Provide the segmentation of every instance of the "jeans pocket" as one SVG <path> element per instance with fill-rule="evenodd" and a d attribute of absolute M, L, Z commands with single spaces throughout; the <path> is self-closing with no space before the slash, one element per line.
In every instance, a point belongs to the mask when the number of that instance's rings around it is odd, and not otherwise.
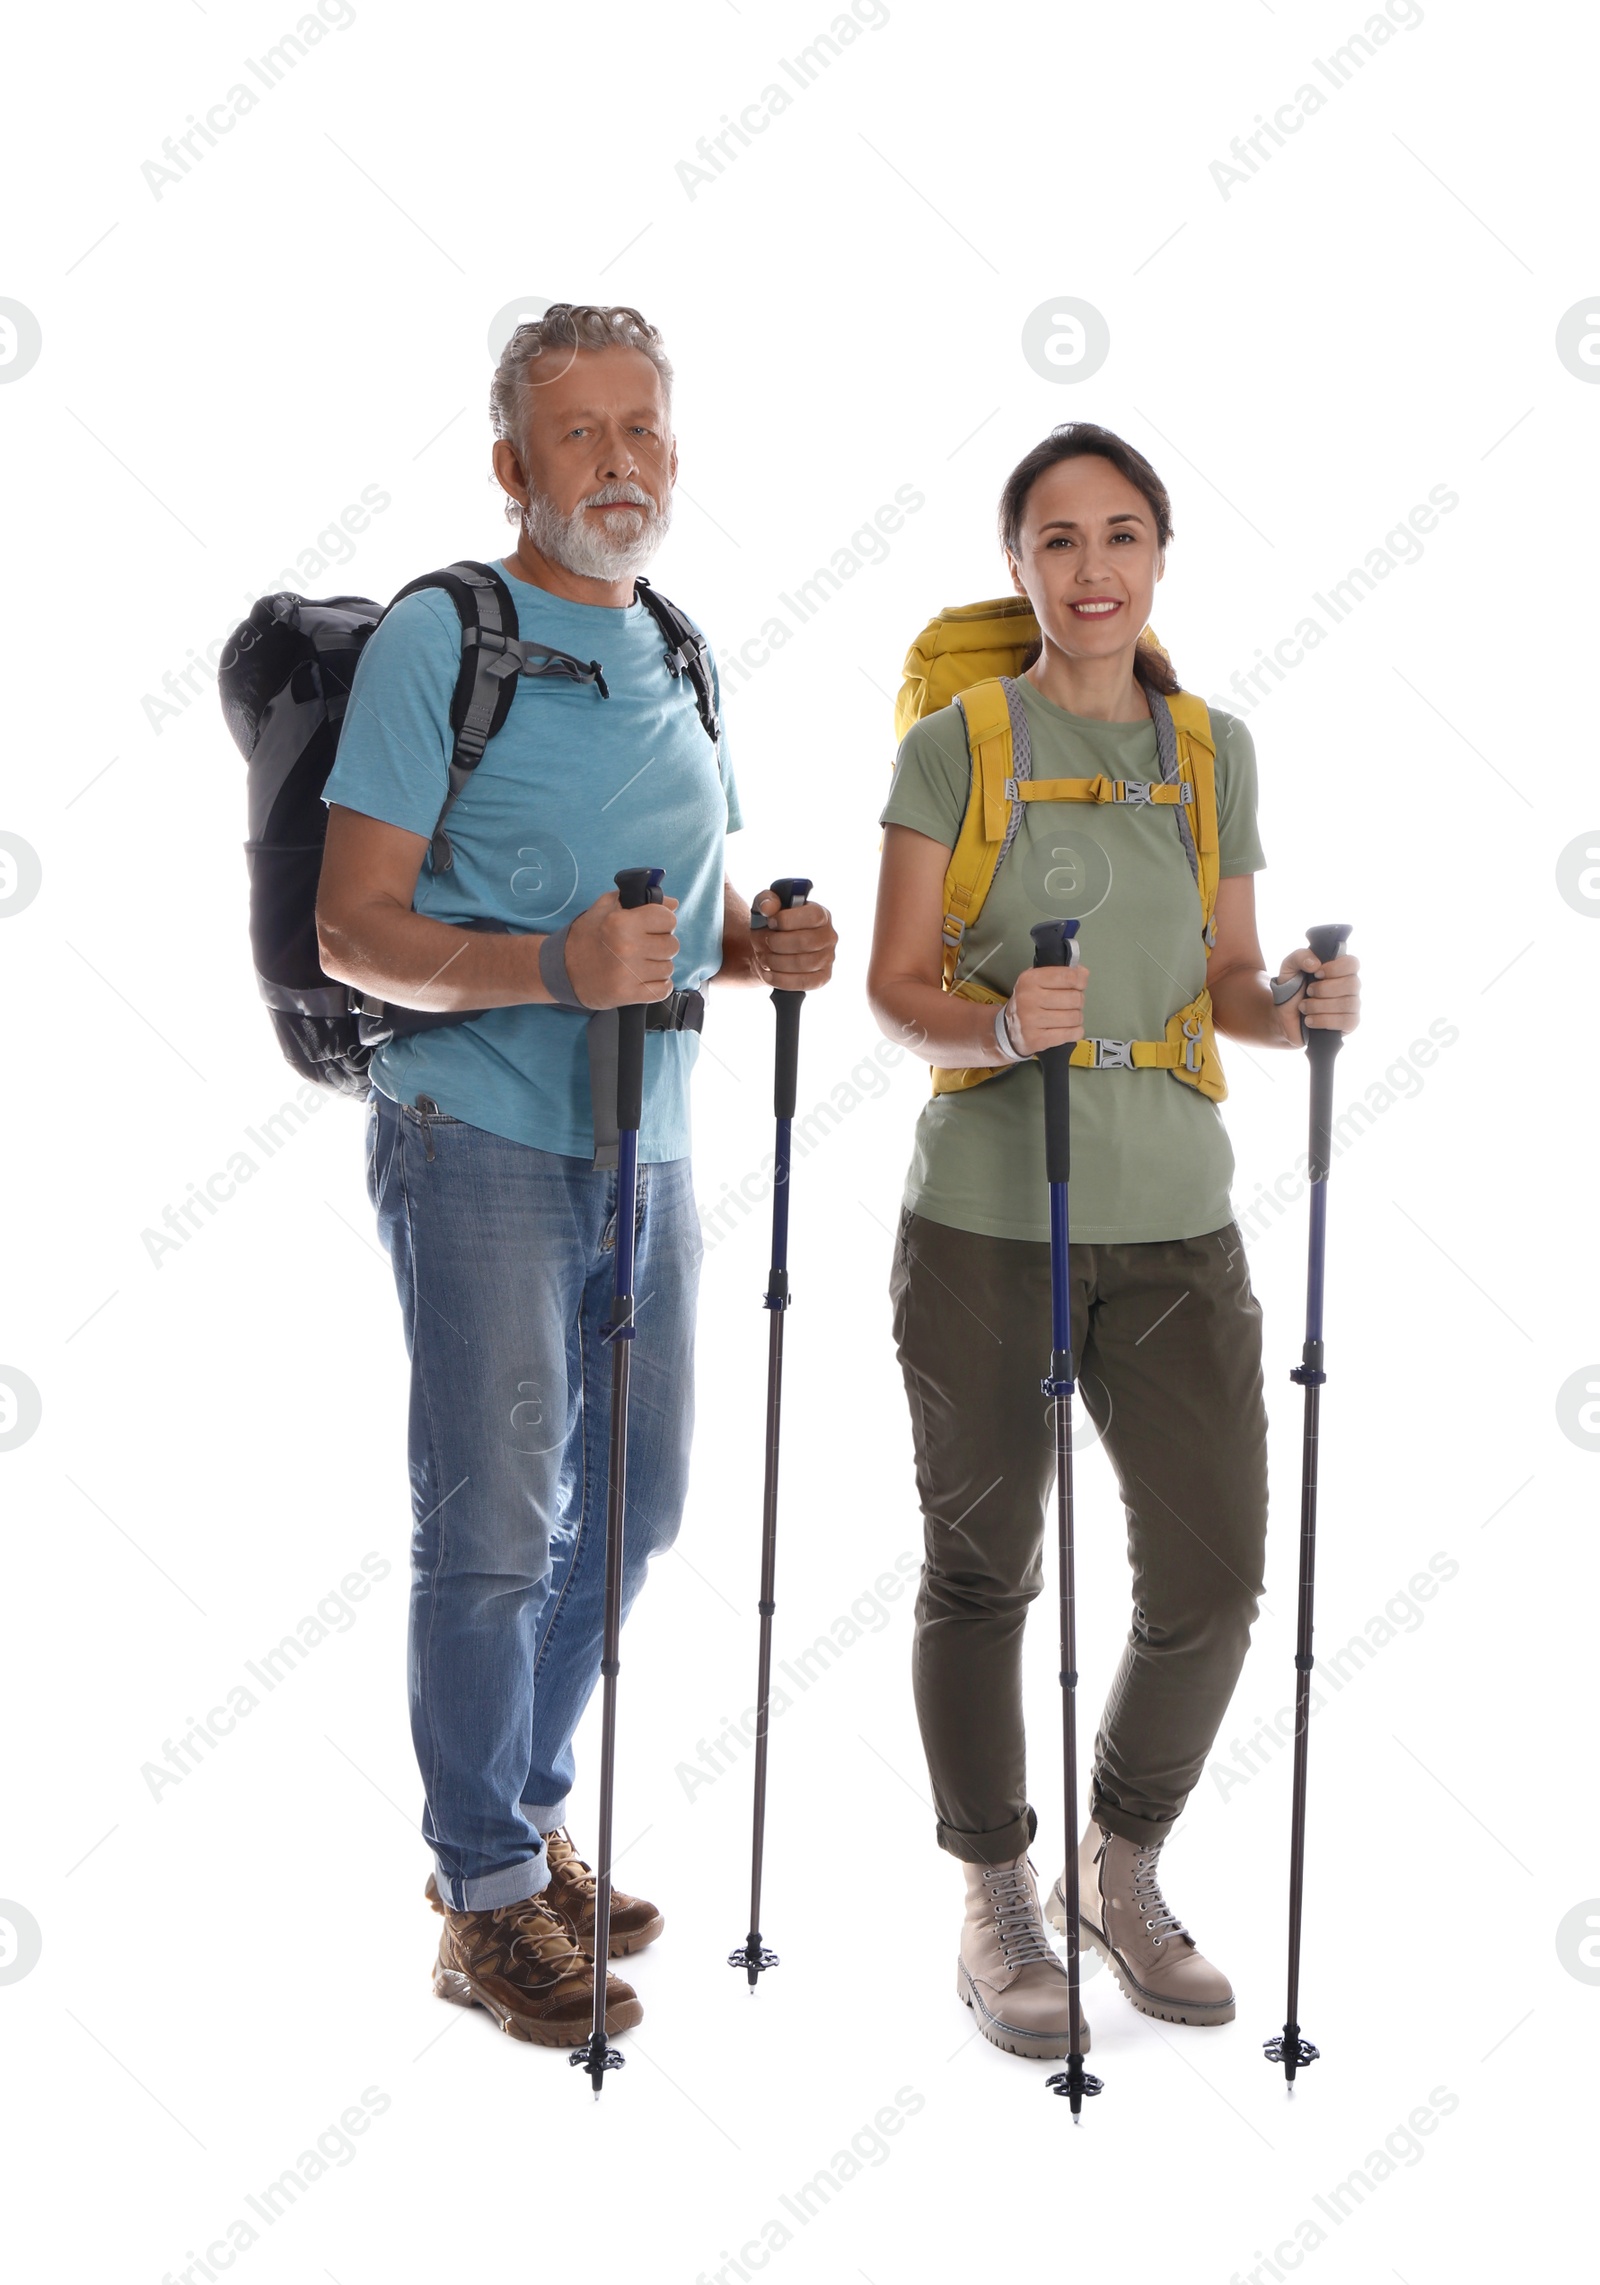
<path fill-rule="evenodd" d="M 432 1097 L 419 1094 L 414 1105 L 402 1104 L 398 1106 L 404 1120 L 420 1133 L 424 1143 L 426 1160 L 431 1164 L 435 1158 L 434 1143 L 434 1130 L 441 1126 L 455 1127 L 464 1123 L 453 1115 L 444 1113 Z"/>

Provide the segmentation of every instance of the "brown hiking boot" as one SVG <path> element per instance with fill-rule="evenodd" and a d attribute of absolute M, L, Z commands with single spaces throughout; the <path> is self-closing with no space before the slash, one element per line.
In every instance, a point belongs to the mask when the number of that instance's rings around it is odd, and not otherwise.
<path fill-rule="evenodd" d="M 542 1899 L 560 1915 L 578 1945 L 593 1947 L 597 1876 L 577 1852 L 565 1827 L 545 1836 L 551 1877 Z M 612 1885 L 609 1957 L 625 1956 L 644 1948 L 663 1932 L 665 1918 L 652 1903 L 633 1896 Z M 424 1894 L 436 1912 L 444 1910 L 434 1876 L 429 1874 Z"/>
<path fill-rule="evenodd" d="M 1201 1954 L 1187 1930 L 1165 1904 L 1157 1875 L 1162 1843 L 1142 1845 L 1106 1832 L 1091 1818 L 1080 1848 L 1080 1914 L 1082 1938 L 1106 1960 L 1120 1986 L 1136 2009 L 1158 2019 L 1190 2025 L 1222 2024 L 1235 2019 L 1235 2000 L 1227 1977 Z M 1065 1931 L 1064 1874 L 1052 1891 L 1045 1913 L 1054 1926 Z"/>
<path fill-rule="evenodd" d="M 1045 1935 L 1032 1868 L 1025 1854 L 1010 1863 L 994 1866 L 963 1862 L 967 1887 L 966 1910 L 958 1958 L 958 1996 L 972 2009 L 983 2037 L 1013 2055 L 1054 2059 L 1068 2056 L 1070 2047 L 1069 1989 L 1066 1970 Z M 1090 2033 L 1080 2005 L 1082 2052 L 1089 2052 Z"/>
<path fill-rule="evenodd" d="M 508 2035 L 534 2044 L 573 2048 L 586 2042 L 592 2028 L 593 1960 L 574 1943 L 565 1921 L 548 1907 L 542 1895 L 493 1910 L 460 1912 L 441 1906 L 444 1925 L 432 1984 L 437 1995 L 458 2005 L 487 2009 Z M 605 2028 L 607 2035 L 629 2029 L 642 2020 L 642 2006 L 631 1986 L 607 1974 Z"/>
<path fill-rule="evenodd" d="M 578 1854 L 567 1830 L 563 1827 L 545 1837 L 551 1878 L 544 1897 L 566 1922 L 577 1943 L 593 1947 L 598 1876 Z M 662 1933 L 665 1919 L 654 1904 L 623 1891 L 612 1884 L 608 1957 L 624 1956 L 644 1948 Z"/>

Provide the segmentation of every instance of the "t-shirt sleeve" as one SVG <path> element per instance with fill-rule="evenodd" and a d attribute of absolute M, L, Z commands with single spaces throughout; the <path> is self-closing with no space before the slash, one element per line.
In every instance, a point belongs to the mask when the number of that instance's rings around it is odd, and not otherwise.
<path fill-rule="evenodd" d="M 906 826 L 953 849 L 958 838 L 970 795 L 971 771 L 964 721 L 959 709 L 952 704 L 913 724 L 899 748 L 889 795 L 878 823 Z"/>
<path fill-rule="evenodd" d="M 449 716 L 460 660 L 460 624 L 448 599 L 425 591 L 403 599 L 387 613 L 369 639 L 359 659 L 333 768 L 324 787 L 324 799 L 419 835 L 432 836 L 448 789 L 452 739 Z"/>
<path fill-rule="evenodd" d="M 1227 713 L 1208 708 L 1216 755 L 1216 783 L 1218 818 L 1219 878 L 1249 874 L 1265 869 L 1266 863 L 1257 828 L 1258 772 L 1252 736 L 1242 721 Z"/>

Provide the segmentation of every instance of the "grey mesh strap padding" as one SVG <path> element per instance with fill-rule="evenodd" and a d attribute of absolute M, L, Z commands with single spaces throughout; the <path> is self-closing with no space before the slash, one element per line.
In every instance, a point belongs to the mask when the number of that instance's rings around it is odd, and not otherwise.
<path fill-rule="evenodd" d="M 462 648 L 472 647 L 475 668 L 471 692 L 461 723 L 455 729 L 447 793 L 436 824 L 430 847 L 430 863 L 436 872 L 452 868 L 453 856 L 444 821 L 485 749 L 500 701 L 501 681 L 508 669 L 505 659 L 494 654 L 516 637 L 516 616 L 506 625 L 500 589 L 468 562 L 451 565 L 449 574 L 473 595 L 478 626 L 462 625 Z M 485 642 L 485 636 L 499 637 L 497 642 Z"/>
<path fill-rule="evenodd" d="M 456 754 L 471 766 L 480 758 L 489 736 L 503 678 L 520 670 L 521 658 L 510 656 L 516 639 L 509 630 L 484 627 L 463 630 L 463 645 L 478 650 L 473 690 L 463 719 L 456 733 Z M 478 582 L 467 582 L 477 588 Z"/>
<path fill-rule="evenodd" d="M 1030 724 L 1017 682 L 1010 677 L 1002 677 L 1012 735 L 1013 760 L 1012 777 L 1017 784 L 1031 779 L 1032 760 Z M 1020 799 L 1014 799 L 1000 851 L 996 861 L 996 873 L 1008 853 L 1021 825 L 1024 806 Z"/>
<path fill-rule="evenodd" d="M 1176 732 L 1165 696 L 1146 684 L 1145 693 L 1155 728 L 1159 763 L 1162 781 L 1168 783 L 1178 782 L 1180 774 Z M 1180 804 L 1175 809 L 1180 836 L 1190 870 L 1198 890 L 1199 882 L 1198 856 L 1187 807 Z"/>

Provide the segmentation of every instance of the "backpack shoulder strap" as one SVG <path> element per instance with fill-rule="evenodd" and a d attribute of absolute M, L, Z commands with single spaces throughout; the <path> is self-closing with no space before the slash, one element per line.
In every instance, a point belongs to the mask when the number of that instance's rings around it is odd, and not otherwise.
<path fill-rule="evenodd" d="M 435 871 L 448 871 L 454 862 L 444 820 L 480 759 L 489 740 L 503 727 L 515 694 L 520 662 L 510 647 L 518 640 L 518 616 L 508 585 L 493 566 L 465 559 L 413 580 L 399 590 L 393 601 L 431 588 L 447 595 L 457 612 L 461 633 L 460 663 L 450 711 L 450 726 L 454 735 L 447 793 L 430 844 L 430 861 Z"/>
<path fill-rule="evenodd" d="M 1197 861 L 1197 885 L 1201 902 L 1203 929 L 1208 955 L 1214 940 L 1220 864 L 1215 774 L 1215 748 L 1208 709 L 1203 699 L 1190 692 L 1176 692 L 1166 700 L 1178 738 L 1180 767 L 1194 785 L 1194 831 Z"/>
<path fill-rule="evenodd" d="M 995 678 L 970 685 L 955 701 L 964 722 L 971 765 L 971 780 L 967 807 L 945 876 L 942 936 L 944 986 L 952 989 L 963 939 L 982 909 L 1004 847 L 1014 804 L 1006 789 L 1014 780 L 1015 747 L 1011 707 L 1003 679 Z"/>
<path fill-rule="evenodd" d="M 674 679 L 688 674 L 702 726 L 715 747 L 720 744 L 720 728 L 707 639 L 686 615 L 642 576 L 635 578 L 636 599 L 648 610 L 666 642 L 665 661 Z"/>

